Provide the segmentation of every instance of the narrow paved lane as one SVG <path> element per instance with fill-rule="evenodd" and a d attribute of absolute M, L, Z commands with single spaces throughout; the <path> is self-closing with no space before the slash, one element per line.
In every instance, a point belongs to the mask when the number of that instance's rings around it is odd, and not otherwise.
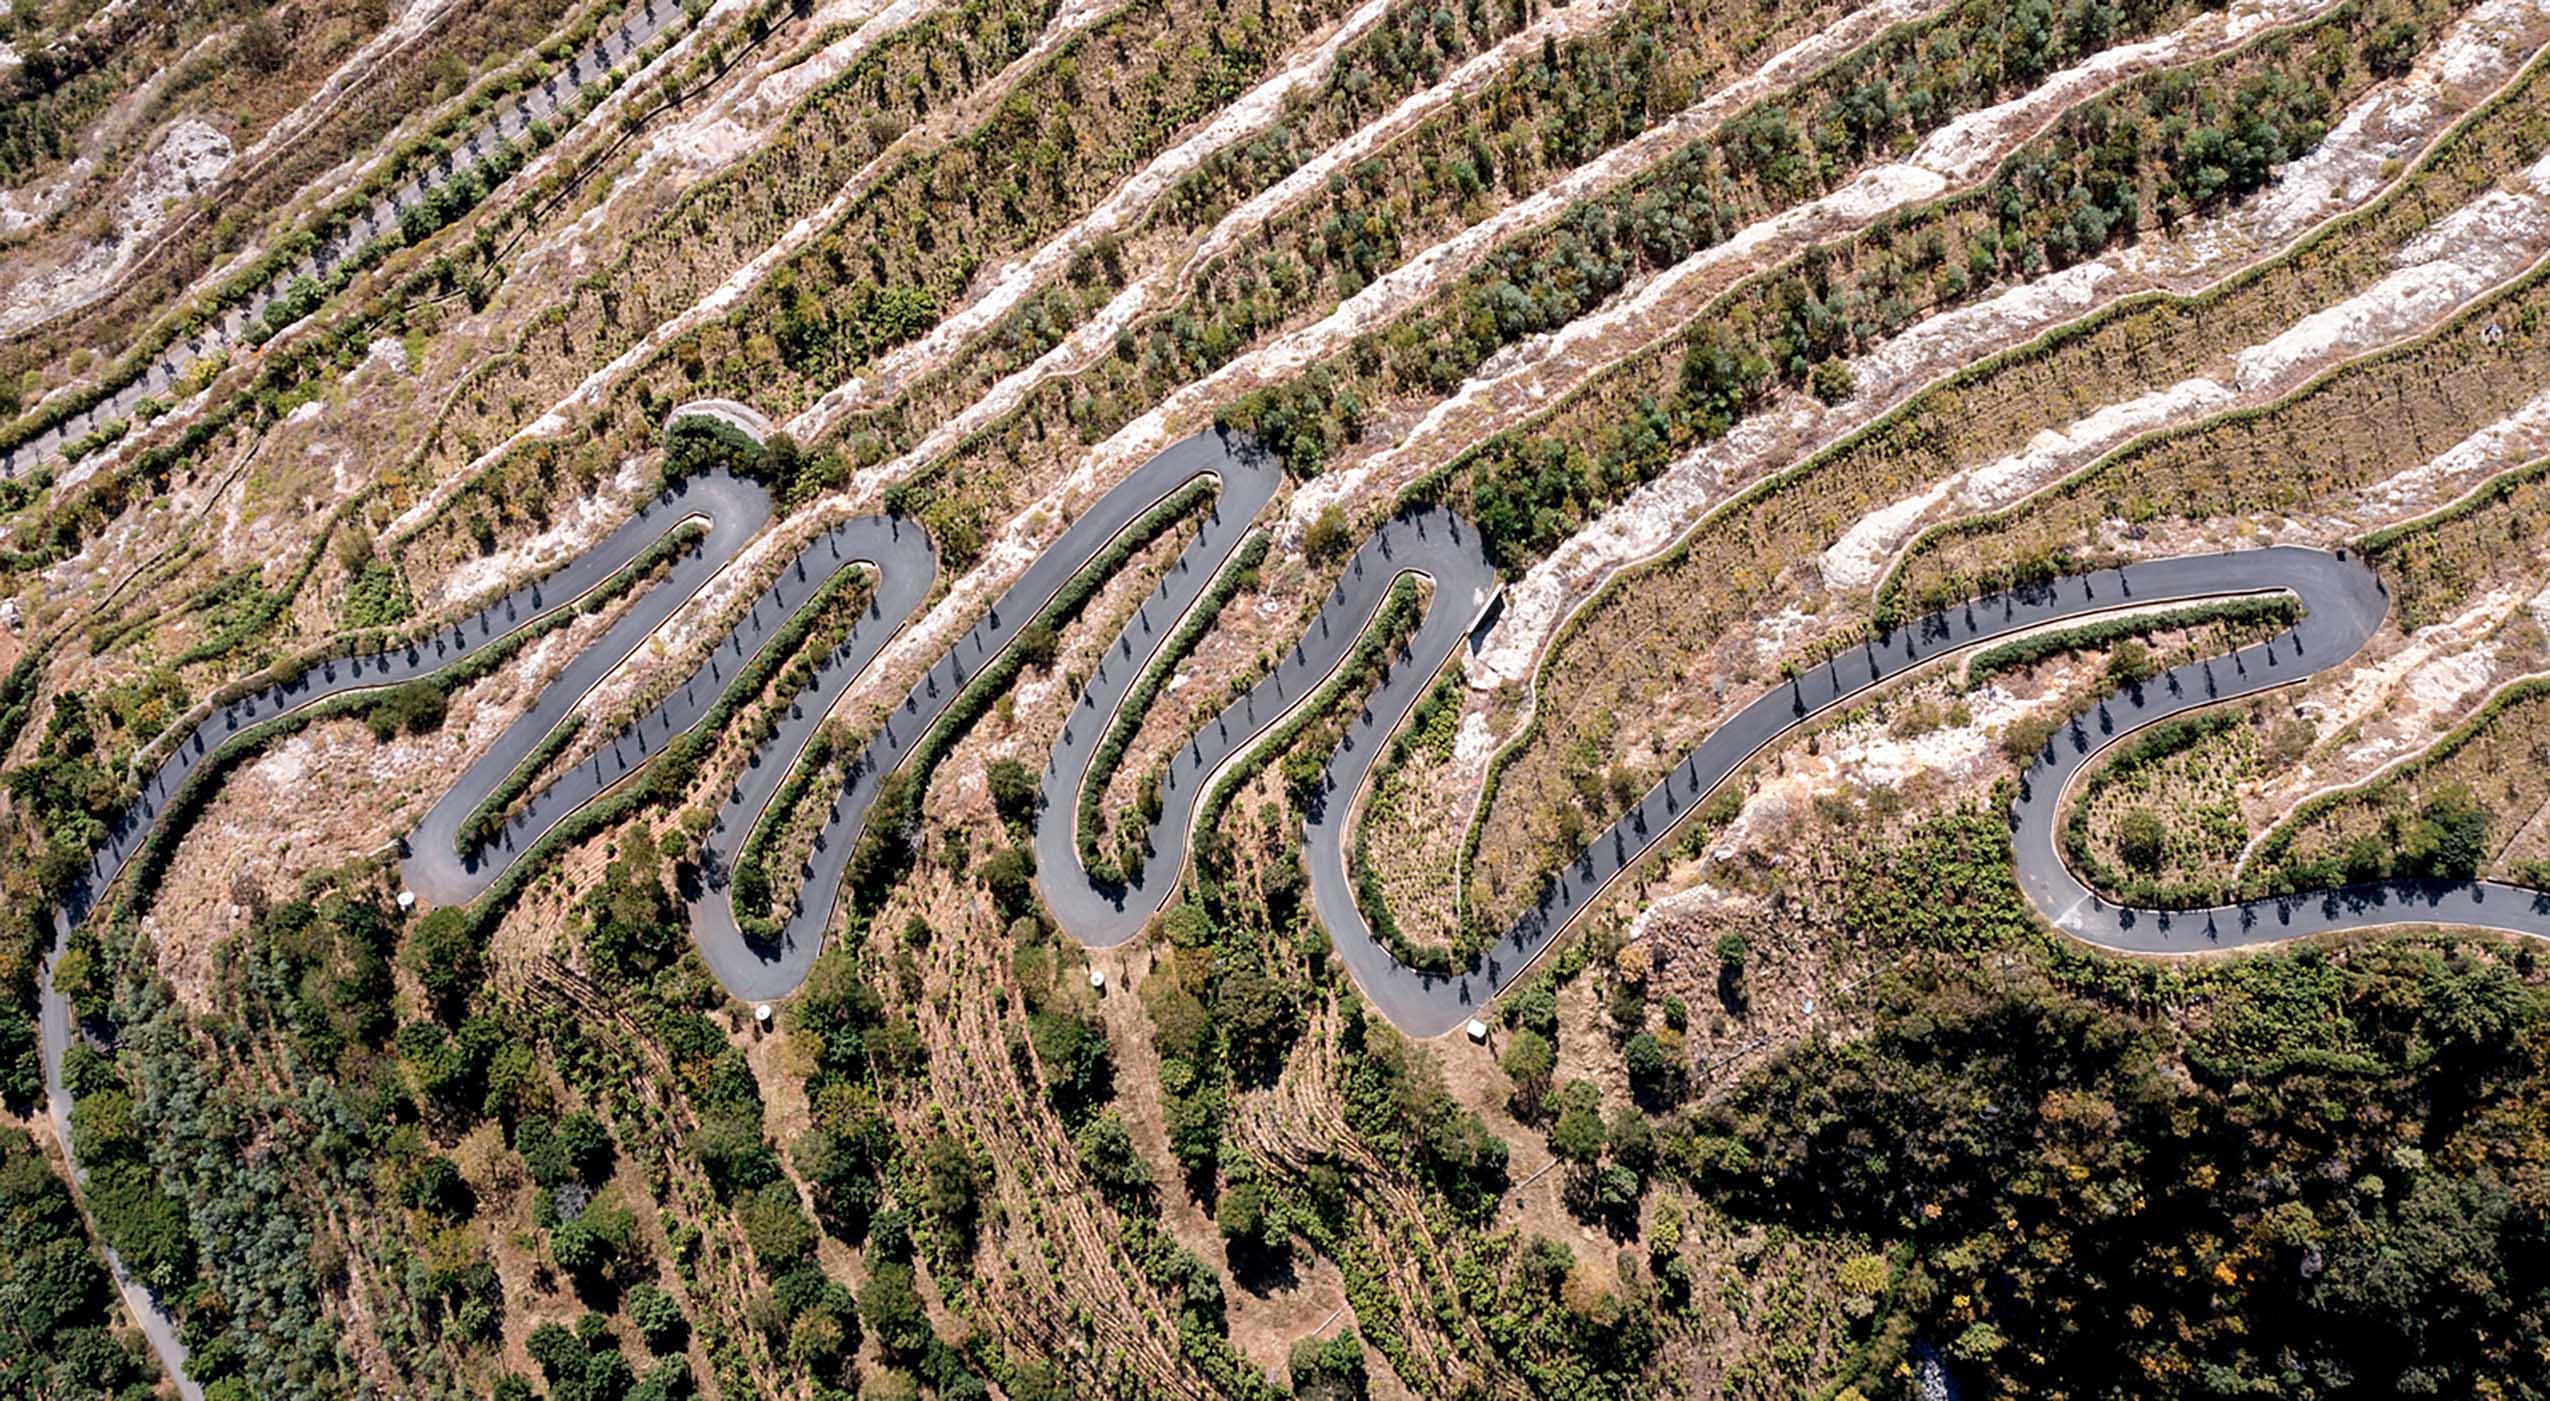
<path fill-rule="evenodd" d="M 1199 479 L 1218 490 L 1203 525 L 1095 668 L 1052 748 L 1033 840 L 1045 897 L 1066 931 L 1091 946 L 1130 940 L 1182 879 L 1195 808 L 1215 776 L 1309 698 L 1352 650 L 1397 580 L 1418 575 L 1436 586 L 1421 623 L 1347 727 L 1304 832 L 1314 908 L 1367 1000 L 1409 1035 L 1435 1036 L 1457 1027 L 1525 972 L 1582 911 L 1753 757 L 1813 719 L 1921 666 L 1998 638 L 2093 615 L 2262 591 L 2292 592 L 2305 616 L 2276 637 L 2107 696 L 2049 743 L 2024 776 L 2011 814 L 2019 884 L 2056 927 L 2090 944 L 2131 953 L 2182 953 L 2404 923 L 2478 926 L 2550 938 L 2550 895 L 2491 882 L 2392 882 L 2180 913 L 2121 908 L 2087 889 L 2062 861 L 2055 834 L 2070 783 L 2106 749 L 2154 722 L 2312 677 L 2351 658 L 2383 622 L 2389 601 L 2361 560 L 2294 547 L 2148 561 L 1971 601 L 1845 650 L 1738 710 L 1561 871 L 1488 952 L 1459 974 L 1422 973 L 1395 961 L 1357 907 L 1347 865 L 1348 819 L 1388 739 L 1492 603 L 1497 582 L 1472 527 L 1449 510 L 1415 506 L 1390 521 L 1356 552 L 1303 635 L 1268 674 L 1174 753 L 1141 876 L 1101 885 L 1082 868 L 1075 840 L 1078 794 L 1116 709 L 1240 545 L 1281 482 L 1277 464 L 1244 437 L 1207 431 L 1173 444 L 1092 505 L 920 678 L 855 758 L 772 938 L 749 939 L 731 904 L 732 864 L 825 714 L 926 601 L 937 571 L 929 540 L 915 523 L 886 515 L 855 518 L 820 535 L 784 565 L 700 666 L 646 716 L 524 801 L 485 850 L 461 850 L 460 829 L 596 684 L 745 549 L 772 518 L 768 492 L 741 477 L 709 472 L 674 486 L 586 553 L 459 621 L 383 652 L 334 660 L 205 711 L 156 767 L 57 914 L 57 941 L 42 970 L 43 1049 L 50 1110 L 68 1151 L 70 1103 L 61 1065 L 77 1026 L 52 979 L 54 960 L 200 768 L 262 726 L 332 697 L 433 675 L 583 601 L 686 522 L 705 530 L 437 801 L 408 839 L 401 870 L 411 887 L 438 904 L 474 900 L 566 818 L 622 782 L 706 716 L 728 686 L 842 570 L 865 565 L 876 573 L 858 616 L 721 801 L 689 908 L 692 938 L 732 995 L 757 1003 L 793 993 L 810 971 L 882 778 L 900 768 L 965 689 L 1065 587 L 1150 511 Z M 196 1396 L 173 1327 L 117 1266 L 117 1279 L 182 1394 Z"/>
<path fill-rule="evenodd" d="M 1497 584 L 1471 526 L 1442 508 L 1410 508 L 1358 549 L 1303 635 L 1270 672 L 1174 753 L 1141 876 L 1102 885 L 1084 872 L 1076 845 L 1077 796 L 1115 710 L 1234 552 L 1281 481 L 1277 464 L 1243 438 L 1206 431 L 1170 446 L 1097 501 L 926 672 L 858 753 L 770 938 L 747 938 L 727 887 L 737 855 L 826 712 L 924 602 L 936 570 L 927 538 L 915 524 L 886 516 L 855 518 L 814 539 L 759 596 L 701 666 L 646 716 L 522 803 L 486 850 L 459 850 L 464 823 L 597 683 L 768 525 L 771 501 L 759 485 L 719 472 L 694 477 L 665 493 L 584 556 L 451 626 L 390 653 L 341 660 L 210 710 L 154 773 L 65 905 L 66 928 L 122 870 L 188 777 L 227 741 L 323 698 L 432 674 L 580 600 L 685 521 L 707 530 L 596 644 L 583 651 L 430 810 L 409 839 L 402 870 L 411 887 L 437 904 L 474 900 L 565 818 L 618 785 L 704 716 L 735 677 L 840 570 L 864 563 L 877 577 L 863 614 L 720 803 L 690 907 L 693 936 L 710 967 L 736 997 L 757 1002 L 788 996 L 811 968 L 882 778 L 900 768 L 961 693 L 1061 589 L 1152 508 L 1201 478 L 1219 490 L 1205 523 L 1094 669 L 1051 750 L 1033 841 L 1044 895 L 1066 931 L 1091 946 L 1131 939 L 1183 876 L 1194 809 L 1214 776 L 1310 696 L 1350 650 L 1398 578 L 1423 575 L 1437 587 L 1420 629 L 1361 707 L 1329 765 L 1327 801 L 1304 824 L 1314 908 L 1370 1002 L 1410 1034 L 1437 1035 L 1462 1023 L 1520 975 L 1616 879 L 1751 758 L 1812 718 L 1940 657 L 2024 631 L 2105 612 L 2275 589 L 2298 595 L 2306 613 L 2295 629 L 2227 657 L 2191 664 L 2101 704 L 2048 748 L 2025 778 L 2012 816 L 2022 888 L 2053 923 L 2087 942 L 2130 952 L 2177 952 L 2409 921 L 2467 923 L 2550 936 L 2550 903 L 2532 892 L 2486 883 L 2399 883 L 2173 915 L 2118 907 L 2089 891 L 2066 869 L 2053 840 L 2065 785 L 2103 749 L 2136 729 L 2191 709 L 2305 678 L 2349 658 L 2382 622 L 2388 602 L 2361 562 L 2294 547 L 2151 561 L 1976 600 L 1844 650 L 1737 711 L 1550 880 L 1536 900 L 1470 968 L 1446 975 L 1401 966 L 1368 928 L 1347 873 L 1348 817 L 1391 733 L 1475 625 Z"/>

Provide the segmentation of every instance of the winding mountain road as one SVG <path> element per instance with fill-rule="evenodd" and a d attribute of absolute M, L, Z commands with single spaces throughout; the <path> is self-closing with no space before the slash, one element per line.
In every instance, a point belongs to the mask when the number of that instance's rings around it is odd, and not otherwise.
<path fill-rule="evenodd" d="M 2055 836 L 2068 787 L 2101 752 L 2138 730 L 2182 713 L 2300 681 L 2346 661 L 2381 627 L 2389 603 L 2371 570 L 2342 554 L 2286 547 L 2148 561 L 1973 600 L 1844 650 L 1738 710 L 1548 883 L 1540 896 L 1467 971 L 1439 975 L 1402 966 L 1373 934 L 1355 900 L 1345 852 L 1350 814 L 1390 736 L 1493 604 L 1497 580 L 1472 527 L 1442 507 L 1408 507 L 1362 544 L 1296 644 L 1256 683 L 1173 753 L 1142 873 L 1128 881 L 1092 880 L 1075 846 L 1078 795 L 1116 710 L 1242 544 L 1281 480 L 1273 459 L 1241 436 L 1206 431 L 1168 447 L 1095 502 L 933 663 L 850 764 L 785 913 L 768 939 L 750 938 L 732 905 L 730 874 L 746 839 L 829 709 L 929 597 L 937 562 L 918 524 L 891 515 L 853 518 L 815 537 L 781 568 L 699 666 L 643 718 L 522 802 L 483 851 L 459 849 L 466 820 L 612 670 L 743 552 L 772 519 L 763 487 L 718 471 L 679 482 L 583 555 L 460 620 L 381 653 L 337 660 L 206 710 L 150 776 L 57 914 L 57 942 L 42 971 L 44 1057 L 52 1113 L 67 1145 L 70 1099 L 60 1071 L 75 1025 L 51 973 L 68 940 L 204 764 L 254 730 L 331 697 L 429 676 L 587 599 L 686 522 L 705 529 L 595 642 L 583 649 L 426 814 L 405 843 L 401 870 L 410 887 L 437 904 L 474 900 L 571 814 L 621 783 L 708 714 L 726 688 L 842 570 L 864 565 L 876 574 L 854 622 L 726 793 L 703 848 L 690 932 L 711 970 L 736 998 L 759 1003 L 791 994 L 811 970 L 880 781 L 901 767 L 966 687 L 1076 577 L 1155 508 L 1201 479 L 1217 488 L 1200 528 L 1095 667 L 1051 749 L 1032 840 L 1044 898 L 1067 933 L 1093 947 L 1130 940 L 1182 879 L 1195 808 L 1217 775 L 1311 696 L 1351 653 L 1398 579 L 1421 575 L 1435 585 L 1420 625 L 1346 728 L 1304 832 L 1314 909 L 1367 1000 L 1407 1034 L 1433 1037 L 1457 1027 L 1521 976 L 1574 920 L 1749 760 L 1811 720 L 1913 670 L 1980 644 L 2083 617 L 2245 593 L 2288 591 L 2304 605 L 2301 622 L 2276 637 L 2107 696 L 2049 742 L 2022 778 L 2011 815 L 2021 889 L 2055 927 L 2094 946 L 2161 955 L 2253 945 L 2322 932 L 2402 924 L 2477 925 L 2550 939 L 2550 895 L 2491 882 L 2392 882 L 2180 913 L 2121 908 L 2090 891 L 2064 863 Z M 164 1318 L 137 1308 L 169 1368 L 184 1389 L 183 1354 Z M 719 405 L 697 410 L 752 427 Z"/>
<path fill-rule="evenodd" d="M 1408 507 L 1361 545 L 1300 638 L 1253 687 L 1187 739 L 1168 764 L 1142 875 L 1100 883 L 1081 868 L 1073 819 L 1097 747 L 1127 693 L 1240 546 L 1281 480 L 1274 460 L 1240 436 L 1206 431 L 1168 447 L 1091 505 L 922 676 L 853 761 L 774 939 L 749 940 L 732 907 L 727 878 L 750 831 L 828 711 L 929 595 L 936 561 L 918 525 L 889 515 L 854 518 L 817 536 L 778 571 L 697 669 L 642 718 L 524 801 L 483 851 L 459 849 L 465 821 L 612 670 L 745 549 L 771 521 L 771 500 L 760 485 L 717 471 L 684 480 L 563 568 L 394 651 L 332 662 L 209 710 L 152 774 L 61 911 L 65 930 L 86 916 L 197 769 L 237 736 L 328 697 L 428 676 L 584 599 L 686 521 L 706 532 L 564 669 L 427 813 L 406 842 L 401 869 L 410 887 L 435 904 L 474 900 L 568 816 L 622 782 L 708 713 L 726 686 L 842 569 L 864 564 L 877 574 L 860 616 L 726 794 L 704 848 L 692 932 L 711 969 L 737 998 L 759 1002 L 790 994 L 811 967 L 879 781 L 900 767 L 966 686 L 1062 588 L 1154 508 L 1200 479 L 1219 491 L 1200 528 L 1095 667 L 1051 749 L 1033 841 L 1044 897 L 1066 932 L 1095 947 L 1133 938 L 1183 876 L 1193 812 L 1215 774 L 1271 730 L 1342 663 L 1399 578 L 1423 576 L 1436 585 L 1420 628 L 1359 710 L 1327 767 L 1328 800 L 1304 824 L 1314 906 L 1367 997 L 1397 1025 L 1418 1036 L 1451 1030 L 1512 982 L 1590 904 L 1745 763 L 1804 723 L 1914 669 L 1980 644 L 2087 616 L 2261 591 L 2289 591 L 2304 604 L 2302 622 L 2264 643 L 2184 666 L 2101 702 L 2052 741 L 2023 778 L 2012 816 L 2021 886 L 2051 922 L 2086 942 L 2136 953 L 2184 952 L 2399 922 L 2466 923 L 2550 936 L 2550 897 L 2487 882 L 2397 882 L 2177 914 L 2119 907 L 2086 888 L 2062 861 L 2055 835 L 2064 792 L 2098 753 L 2135 730 L 2193 709 L 2302 680 L 2349 658 L 2383 622 L 2388 600 L 2360 560 L 2292 547 L 2147 561 L 1978 599 L 1851 647 L 1756 699 L 1720 726 L 1579 854 L 1469 970 L 1447 974 L 1412 970 L 1389 956 L 1356 907 L 1345 850 L 1350 813 L 1390 735 L 1492 603 L 1497 581 L 1471 526 L 1440 506 Z"/>

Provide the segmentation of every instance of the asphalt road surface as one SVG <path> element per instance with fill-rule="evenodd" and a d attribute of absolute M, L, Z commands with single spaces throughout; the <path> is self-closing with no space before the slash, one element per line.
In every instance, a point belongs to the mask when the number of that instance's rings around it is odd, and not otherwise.
<path fill-rule="evenodd" d="M 1361 546 L 1299 640 L 1258 683 L 1191 737 L 1170 762 L 1142 876 L 1098 883 L 1081 866 L 1074 833 L 1079 790 L 1115 710 L 1243 540 L 1279 484 L 1278 466 L 1244 437 L 1206 431 L 1168 447 L 1095 503 L 923 675 L 857 756 L 771 938 L 748 938 L 731 905 L 734 858 L 826 712 L 928 598 L 936 561 L 918 525 L 889 515 L 855 518 L 817 537 L 789 562 L 690 678 L 602 750 L 527 799 L 485 850 L 461 851 L 456 837 L 468 817 L 605 676 L 741 552 L 772 518 L 768 493 L 740 477 L 706 473 L 674 487 L 585 554 L 460 621 L 384 653 L 341 659 L 208 709 L 148 780 L 59 913 L 56 952 L 150 834 L 185 781 L 223 747 L 268 722 L 332 696 L 431 675 L 585 598 L 685 521 L 707 529 L 601 638 L 576 657 L 427 814 L 407 841 L 401 870 L 410 887 L 435 904 L 475 899 L 562 820 L 628 778 L 704 716 L 730 681 L 841 570 L 866 565 L 876 576 L 856 621 L 725 795 L 704 847 L 690 930 L 709 968 L 737 998 L 759 1003 L 791 994 L 811 969 L 880 781 L 903 763 L 964 689 L 1071 580 L 1155 506 L 1202 478 L 1218 488 L 1204 524 L 1093 671 L 1051 752 L 1033 839 L 1043 896 L 1066 931 L 1091 946 L 1135 936 L 1183 875 L 1194 808 L 1215 776 L 1315 692 L 1352 649 L 1397 579 L 1421 575 L 1435 584 L 1423 621 L 1346 729 L 1304 833 L 1314 908 L 1368 1001 L 1406 1033 L 1432 1037 L 1457 1027 L 1525 972 L 1574 919 L 1753 756 L 1808 721 L 1913 669 L 1983 643 L 2101 613 L 2270 590 L 2298 596 L 2305 616 L 2277 637 L 2108 696 L 2051 741 L 2024 776 L 2011 814 L 2021 888 L 2055 926 L 2088 943 L 2132 953 L 2181 953 L 2403 923 L 2482 926 L 2550 938 L 2550 896 L 2490 882 L 2392 882 L 2177 914 L 2120 907 L 2089 891 L 2064 864 L 2054 836 L 2067 787 L 2099 753 L 2137 730 L 2179 714 L 2305 679 L 2351 657 L 2383 622 L 2388 599 L 2362 562 L 2316 550 L 2279 548 L 2143 562 L 1975 600 L 1870 639 L 1798 674 L 1733 715 L 1551 880 L 1531 907 L 1466 971 L 1437 975 L 1398 964 L 1357 909 L 1345 856 L 1349 815 L 1389 737 L 1492 605 L 1497 581 L 1472 527 L 1441 507 L 1410 507 Z M 43 993 L 47 1084 L 57 1124 L 68 1124 L 60 1060 L 75 1030 L 46 960 Z M 152 1341 L 182 1379 L 182 1352 L 162 1319 Z"/>

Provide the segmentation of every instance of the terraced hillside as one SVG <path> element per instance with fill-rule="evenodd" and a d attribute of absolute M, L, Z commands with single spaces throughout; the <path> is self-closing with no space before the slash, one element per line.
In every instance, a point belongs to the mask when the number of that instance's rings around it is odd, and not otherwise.
<path fill-rule="evenodd" d="M 2545 1347 L 2550 995 L 2550 709 L 2550 355 L 2550 5 L 2537 0 L 1471 0 L 242 0 L 170 6 L 15 0 L 0 38 L 0 1099 L 11 1395 L 1636 1397 L 2533 1394 Z"/>

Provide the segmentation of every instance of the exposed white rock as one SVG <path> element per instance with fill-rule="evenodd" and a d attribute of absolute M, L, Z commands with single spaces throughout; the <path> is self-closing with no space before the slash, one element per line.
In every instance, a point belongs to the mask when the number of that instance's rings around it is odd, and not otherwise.
<path fill-rule="evenodd" d="M 13 334 L 96 297 L 138 254 L 148 238 L 166 222 L 177 205 L 227 170 L 234 152 L 229 136 L 207 123 L 189 116 L 172 124 L 148 154 L 128 173 L 104 235 L 82 247 L 66 261 L 49 267 L 21 266 L 16 277 L 0 283 L 0 334 Z M 29 221 L 30 214 L 13 204 L 0 217 L 0 224 Z"/>

